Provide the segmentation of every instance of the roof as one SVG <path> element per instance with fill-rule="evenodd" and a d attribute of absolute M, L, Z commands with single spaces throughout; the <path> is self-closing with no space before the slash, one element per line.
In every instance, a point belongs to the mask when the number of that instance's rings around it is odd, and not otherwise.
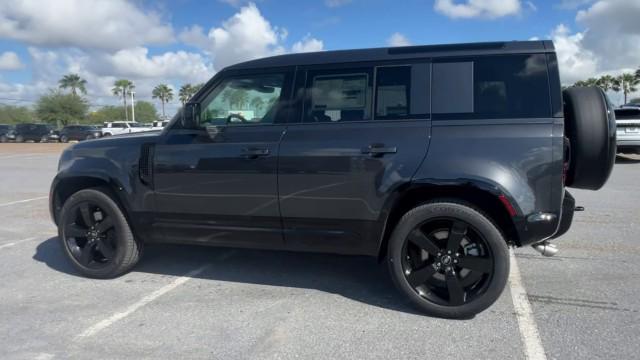
<path fill-rule="evenodd" d="M 513 41 L 511 42 L 495 42 L 412 46 L 329 51 L 280 55 L 253 60 L 233 65 L 226 68 L 228 70 L 249 69 L 275 67 L 303 65 L 314 65 L 328 63 L 339 63 L 392 60 L 418 58 L 428 58 L 458 56 L 524 53 L 548 53 L 556 51 L 551 41 Z"/>

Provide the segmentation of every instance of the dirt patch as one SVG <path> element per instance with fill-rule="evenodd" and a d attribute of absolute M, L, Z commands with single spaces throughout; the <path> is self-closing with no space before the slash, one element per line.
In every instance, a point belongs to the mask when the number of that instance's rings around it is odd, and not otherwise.
<path fill-rule="evenodd" d="M 0 145 L 0 154 L 4 155 L 15 154 L 37 154 L 56 153 L 60 153 L 71 144 L 59 143 L 4 143 Z"/>

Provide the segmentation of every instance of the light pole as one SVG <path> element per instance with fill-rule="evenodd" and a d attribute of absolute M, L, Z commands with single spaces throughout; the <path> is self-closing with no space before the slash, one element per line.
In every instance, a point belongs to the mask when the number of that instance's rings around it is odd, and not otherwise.
<path fill-rule="evenodd" d="M 132 122 L 135 122 L 135 104 L 134 99 L 135 91 L 130 91 L 131 97 L 132 116 Z"/>

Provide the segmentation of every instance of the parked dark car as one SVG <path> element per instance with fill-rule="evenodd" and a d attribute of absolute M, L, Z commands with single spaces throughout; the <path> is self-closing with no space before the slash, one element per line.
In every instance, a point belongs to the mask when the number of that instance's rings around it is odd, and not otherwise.
<path fill-rule="evenodd" d="M 576 203 L 565 187 L 597 190 L 605 184 L 613 165 L 616 150 L 615 121 L 604 92 L 596 88 L 572 88 L 562 92 L 554 47 L 551 41 L 536 41 L 386 48 L 283 55 L 237 64 L 218 72 L 162 131 L 107 138 L 78 144 L 63 151 L 51 190 L 50 206 L 54 222 L 58 225 L 60 242 L 71 263 L 84 275 L 101 279 L 118 276 L 134 267 L 146 242 L 167 242 L 366 255 L 385 261 L 399 290 L 425 313 L 445 317 L 469 317 L 489 307 L 499 297 L 507 281 L 510 261 L 508 247 L 531 245 L 546 255 L 556 250 L 548 241 L 563 235 L 571 224 Z M 232 95 L 249 101 L 227 101 Z"/>
<path fill-rule="evenodd" d="M 37 124 L 25 123 L 23 124 L 16 124 L 14 132 L 15 138 L 15 142 L 21 143 L 26 141 L 43 142 L 47 142 L 54 129 L 52 126 L 45 124 Z"/>
<path fill-rule="evenodd" d="M 59 137 L 61 142 L 65 143 L 71 140 L 78 140 L 76 141 L 89 140 L 94 139 L 102 137 L 102 131 L 95 126 L 85 125 L 70 125 L 64 127 L 60 132 Z"/>
<path fill-rule="evenodd" d="M 618 153 L 627 154 L 640 154 L 640 108 L 623 108 L 621 109 L 616 109 L 615 111 L 617 130 L 617 145 Z"/>
<path fill-rule="evenodd" d="M 9 141 L 9 140 L 13 140 L 15 136 L 13 132 L 13 127 L 10 125 L 0 124 L 0 143 L 5 143 Z"/>

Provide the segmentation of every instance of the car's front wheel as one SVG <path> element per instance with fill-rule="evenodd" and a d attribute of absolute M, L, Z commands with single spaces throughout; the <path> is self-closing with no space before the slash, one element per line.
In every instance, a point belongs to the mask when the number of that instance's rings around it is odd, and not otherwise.
<path fill-rule="evenodd" d="M 78 191 L 69 198 L 62 207 L 58 229 L 60 241 L 66 255 L 77 270 L 85 276 L 96 278 L 111 278 L 121 275 L 131 269 L 139 260 L 142 244 L 135 239 L 126 218 L 120 208 L 105 189 L 96 188 Z"/>
<path fill-rule="evenodd" d="M 388 263 L 392 279 L 396 285 L 411 301 L 417 308 L 430 315 L 447 318 L 469 318 L 491 306 L 499 297 L 507 282 L 509 271 L 509 256 L 507 246 L 502 234 L 489 218 L 468 204 L 444 200 L 431 202 L 417 207 L 405 214 L 398 223 L 391 236 L 388 249 Z"/>

